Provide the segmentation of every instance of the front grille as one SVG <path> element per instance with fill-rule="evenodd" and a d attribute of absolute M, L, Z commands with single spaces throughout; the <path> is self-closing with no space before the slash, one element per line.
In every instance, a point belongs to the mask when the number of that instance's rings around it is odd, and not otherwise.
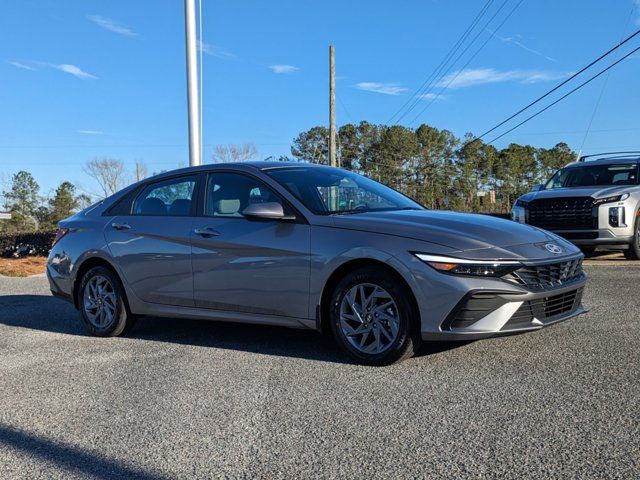
<path fill-rule="evenodd" d="M 530 202 L 527 207 L 528 213 L 528 218 L 527 223 L 542 228 L 550 230 L 569 230 L 597 228 L 597 215 L 594 214 L 593 201 L 593 197 L 567 197 L 563 198 L 537 199 Z"/>
<path fill-rule="evenodd" d="M 581 304 L 583 288 L 573 290 L 556 295 L 524 302 L 520 307 L 503 327 L 502 331 L 528 327 L 531 327 L 531 321 L 535 318 L 541 321 L 552 321 L 575 312 Z"/>
<path fill-rule="evenodd" d="M 556 288 L 580 279 L 584 276 L 582 265 L 582 257 L 562 262 L 539 265 L 527 266 L 522 267 L 504 277 L 506 280 L 514 282 L 527 288 L 535 291 Z"/>
<path fill-rule="evenodd" d="M 597 231 L 583 232 L 584 231 L 576 232 L 555 232 L 560 236 L 568 240 L 583 240 L 594 239 L 598 238 L 599 234 Z"/>

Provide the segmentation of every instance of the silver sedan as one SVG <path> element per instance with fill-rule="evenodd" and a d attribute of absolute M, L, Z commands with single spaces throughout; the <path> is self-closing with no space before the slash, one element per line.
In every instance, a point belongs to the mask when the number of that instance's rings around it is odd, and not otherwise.
<path fill-rule="evenodd" d="M 387 365 L 413 355 L 425 340 L 465 340 L 535 330 L 583 313 L 581 298 L 586 279 L 582 269 L 582 255 L 576 247 L 552 233 L 526 225 L 481 215 L 429 210 L 388 187 L 348 171 L 316 165 L 276 162 L 258 162 L 202 166 L 172 171 L 141 181 L 61 222 L 48 262 L 47 273 L 52 293 L 75 304 L 88 331 L 99 336 L 116 336 L 125 333 L 141 315 L 254 323 L 318 330 L 332 335 L 343 350 L 356 361 L 372 365 Z"/>

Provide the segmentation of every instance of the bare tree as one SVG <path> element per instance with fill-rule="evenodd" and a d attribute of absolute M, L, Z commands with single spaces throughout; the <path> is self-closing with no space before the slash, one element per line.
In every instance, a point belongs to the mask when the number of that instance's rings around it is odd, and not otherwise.
<path fill-rule="evenodd" d="M 135 178 L 136 183 L 137 182 L 144 179 L 148 176 L 148 169 L 145 163 L 141 161 L 136 161 L 135 166 L 134 174 Z"/>
<path fill-rule="evenodd" d="M 86 163 L 83 169 L 85 173 L 97 181 L 102 191 L 104 199 L 113 194 L 125 186 L 125 179 L 126 173 L 124 165 L 121 161 L 108 158 L 94 158 Z"/>
<path fill-rule="evenodd" d="M 212 157 L 215 162 L 234 162 L 251 160 L 257 157 L 258 151 L 255 145 L 251 143 L 247 143 L 240 145 L 236 144 L 222 145 L 216 145 Z"/>

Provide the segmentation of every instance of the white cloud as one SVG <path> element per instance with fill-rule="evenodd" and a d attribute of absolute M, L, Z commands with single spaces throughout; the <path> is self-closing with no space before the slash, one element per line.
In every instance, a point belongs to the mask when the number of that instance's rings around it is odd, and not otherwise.
<path fill-rule="evenodd" d="M 391 95 L 398 95 L 403 93 L 409 90 L 405 87 L 403 87 L 396 83 L 388 83 L 366 82 L 360 82 L 355 85 L 355 87 L 361 90 L 373 92 L 382 94 Z"/>
<path fill-rule="evenodd" d="M 71 64 L 51 64 L 51 67 L 55 68 L 59 70 L 72 75 L 80 79 L 97 79 L 97 77 L 84 71 L 79 67 Z"/>
<path fill-rule="evenodd" d="M 97 130 L 78 130 L 78 133 L 89 135 L 103 135 L 104 133 L 103 131 Z"/>
<path fill-rule="evenodd" d="M 238 58 L 236 55 L 218 46 L 214 45 L 204 42 L 198 41 L 198 50 L 202 51 L 204 54 L 223 59 L 233 60 Z"/>
<path fill-rule="evenodd" d="M 479 68 L 475 69 L 467 69 L 459 71 L 455 71 L 444 77 L 438 84 L 438 86 L 453 89 L 474 86 L 484 84 L 514 81 L 525 83 L 532 83 L 555 80 L 566 77 L 567 73 L 558 73 L 541 71 L 523 70 L 518 70 L 498 71 L 492 68 Z"/>
<path fill-rule="evenodd" d="M 440 94 L 430 93 L 425 93 L 427 94 L 422 94 L 417 97 L 424 99 L 425 100 L 434 100 L 432 101 L 439 100 L 444 100 L 448 98 L 448 96 Z"/>
<path fill-rule="evenodd" d="M 270 68 L 274 73 L 279 74 L 288 74 L 293 73 L 299 70 L 299 67 L 283 64 L 277 64 L 275 65 L 271 65 L 267 68 Z"/>
<path fill-rule="evenodd" d="M 129 28 L 125 26 L 120 24 L 113 20 L 109 18 L 98 15 L 88 15 L 87 18 L 102 28 L 122 35 L 129 36 L 136 36 L 137 34 Z"/>
<path fill-rule="evenodd" d="M 33 67 L 23 63 L 15 61 L 9 61 L 6 63 L 8 63 L 18 68 L 31 71 L 35 71 L 36 69 Z"/>
<path fill-rule="evenodd" d="M 497 38 L 503 42 L 506 43 L 512 44 L 528 52 L 532 53 L 549 61 L 557 63 L 557 60 L 543 53 L 531 48 L 519 41 L 521 37 L 520 35 L 516 35 L 513 37 L 503 37 L 498 35 L 494 32 L 488 29 L 486 29 L 493 37 Z"/>

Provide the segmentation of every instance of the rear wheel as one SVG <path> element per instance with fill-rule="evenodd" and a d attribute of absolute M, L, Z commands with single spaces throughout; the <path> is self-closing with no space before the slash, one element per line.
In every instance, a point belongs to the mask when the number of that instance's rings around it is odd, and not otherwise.
<path fill-rule="evenodd" d="M 383 269 L 371 267 L 366 267 L 350 273 L 337 285 L 331 300 L 331 322 L 333 334 L 341 348 L 357 362 L 369 365 L 388 365 L 410 357 L 418 350 L 420 343 L 418 317 L 411 300 L 410 294 L 404 286 Z"/>
<path fill-rule="evenodd" d="M 91 334 L 104 337 L 121 335 L 124 331 L 132 326 L 134 318 L 127 310 L 124 298 L 124 291 L 119 279 L 110 269 L 99 266 L 88 270 L 83 277 L 80 285 L 78 303 L 82 319 L 85 326 Z"/>
<path fill-rule="evenodd" d="M 640 260 L 640 216 L 636 216 L 633 240 L 628 249 L 624 251 L 625 257 L 630 260 Z"/>

